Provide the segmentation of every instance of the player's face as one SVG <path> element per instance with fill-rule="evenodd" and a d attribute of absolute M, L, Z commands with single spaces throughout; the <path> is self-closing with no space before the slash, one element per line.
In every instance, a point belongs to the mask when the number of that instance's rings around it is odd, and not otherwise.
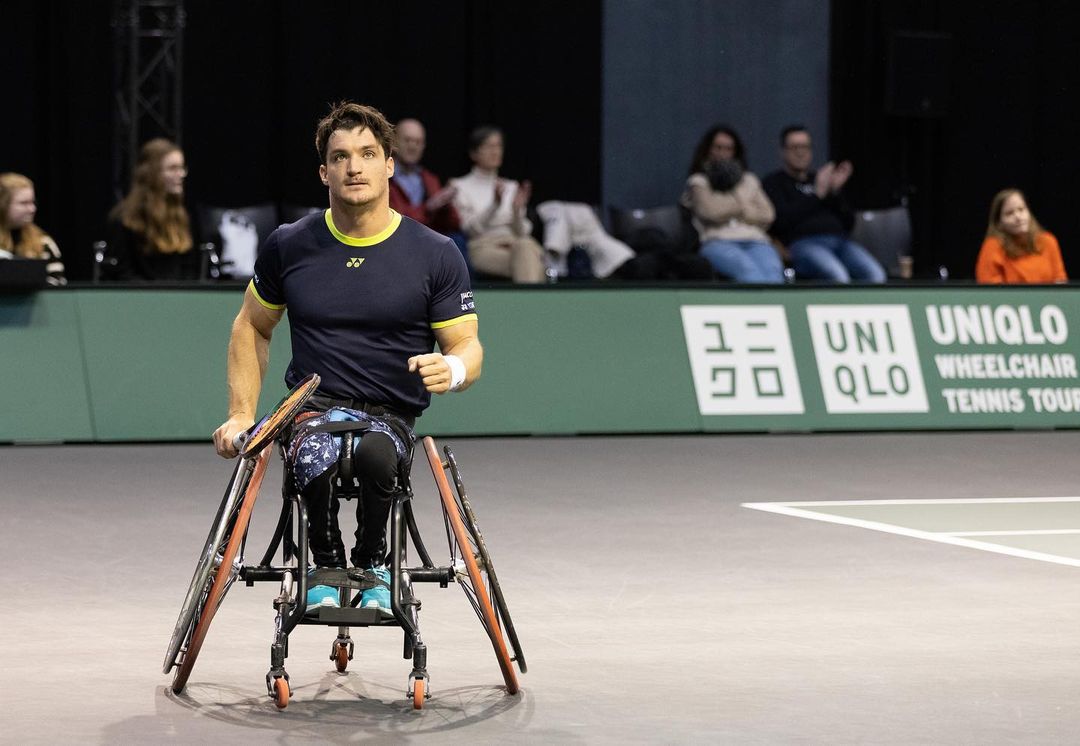
<path fill-rule="evenodd" d="M 1006 198 L 1002 206 L 999 222 L 1002 230 L 1014 236 L 1021 236 L 1027 233 L 1030 227 L 1030 213 L 1024 200 L 1019 194 L 1015 193 Z"/>
<path fill-rule="evenodd" d="M 394 171 L 394 159 L 385 157 L 383 149 L 373 133 L 367 128 L 357 127 L 351 130 L 338 129 L 333 132 L 327 143 L 327 162 L 320 167 L 320 179 L 329 189 L 331 202 L 356 207 L 388 203 L 388 181 Z"/>
<path fill-rule="evenodd" d="M 7 217 L 7 225 L 12 229 L 20 229 L 33 222 L 36 212 L 36 205 L 34 189 L 28 187 L 13 190 Z"/>

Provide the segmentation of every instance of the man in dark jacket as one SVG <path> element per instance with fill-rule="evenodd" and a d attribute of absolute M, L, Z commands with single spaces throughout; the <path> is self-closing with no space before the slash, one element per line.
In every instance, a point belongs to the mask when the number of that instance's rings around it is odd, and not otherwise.
<path fill-rule="evenodd" d="M 848 234 L 853 223 L 853 213 L 840 192 L 853 171 L 851 162 L 827 163 L 818 171 L 811 170 L 813 155 L 810 133 L 802 125 L 785 127 L 781 134 L 781 155 L 784 168 L 769 175 L 763 181 L 764 190 L 775 207 L 776 216 L 769 232 L 786 246 L 791 256 L 797 277 L 844 283 L 855 281 L 882 283 L 886 281 L 886 272 L 868 250 L 849 239 Z"/>

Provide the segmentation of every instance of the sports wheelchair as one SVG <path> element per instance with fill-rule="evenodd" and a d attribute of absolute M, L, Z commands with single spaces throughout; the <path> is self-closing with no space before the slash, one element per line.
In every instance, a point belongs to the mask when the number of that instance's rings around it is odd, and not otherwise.
<path fill-rule="evenodd" d="M 400 627 L 404 635 L 403 657 L 413 663 L 406 694 L 416 710 L 430 697 L 425 647 L 417 618 L 420 605 L 413 588 L 417 583 L 460 584 L 492 643 L 509 695 L 517 694 L 519 687 L 513 664 L 524 674 L 528 669 L 509 612 L 452 451 L 447 447 L 441 457 L 432 438 L 423 437 L 423 447 L 438 489 L 450 552 L 449 565 L 435 566 L 423 542 L 414 518 L 407 466 L 401 470 L 401 489 L 395 494 L 391 511 L 387 564 L 390 570 L 391 615 L 380 609 L 357 607 L 362 590 L 387 584 L 371 571 L 355 569 L 319 569 L 309 575 L 306 505 L 285 474 L 281 512 L 270 544 L 257 565 L 244 565 L 249 520 L 275 443 L 315 391 L 320 378 L 313 374 L 296 386 L 271 413 L 237 439 L 241 454 L 215 517 L 180 612 L 164 661 L 163 673 L 174 672 L 171 688 L 178 695 L 185 687 L 212 620 L 226 593 L 238 578 L 250 586 L 257 582 L 279 582 L 280 591 L 274 602 L 276 613 L 270 668 L 266 676 L 267 692 L 279 709 L 287 707 L 292 692 L 285 667 L 290 633 L 299 625 L 337 626 L 338 630 L 329 655 L 338 672 L 344 672 L 353 656 L 352 627 Z M 340 587 L 340 606 L 305 611 L 309 583 Z M 352 483 L 348 475 L 352 436 L 349 425 L 362 430 L 360 422 L 335 422 L 333 432 L 344 439 L 338 481 Z M 420 562 L 410 564 L 408 548 L 410 542 Z M 271 564 L 280 546 L 283 564 Z"/>

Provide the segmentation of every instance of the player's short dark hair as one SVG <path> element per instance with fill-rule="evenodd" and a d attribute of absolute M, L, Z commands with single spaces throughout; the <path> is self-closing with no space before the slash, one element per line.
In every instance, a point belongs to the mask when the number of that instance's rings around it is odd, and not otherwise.
<path fill-rule="evenodd" d="M 333 105 L 331 111 L 318 123 L 315 138 L 315 145 L 322 165 L 327 163 L 327 144 L 334 131 L 341 130 L 350 130 L 360 127 L 370 130 L 383 148 L 385 158 L 389 158 L 393 153 L 396 141 L 394 127 L 381 112 L 372 107 L 348 101 L 343 101 Z"/>

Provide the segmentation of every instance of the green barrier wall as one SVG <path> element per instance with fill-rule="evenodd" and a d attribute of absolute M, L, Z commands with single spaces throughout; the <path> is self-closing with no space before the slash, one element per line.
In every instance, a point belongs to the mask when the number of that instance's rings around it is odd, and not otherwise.
<path fill-rule="evenodd" d="M 1080 390 L 1072 329 L 1080 333 L 1080 294 L 1071 287 L 996 288 L 934 286 L 906 288 L 787 289 L 780 291 L 679 292 L 688 354 L 699 359 L 692 364 L 704 430 L 803 430 L 1044 428 L 1080 426 Z"/>
<path fill-rule="evenodd" d="M 1070 287 L 998 288 L 936 287 L 732 289 L 478 289 L 481 337 L 486 349 L 484 376 L 470 391 L 436 398 L 417 430 L 440 435 L 987 428 L 1080 427 L 1080 389 L 1072 333 L 1080 328 L 1080 292 Z M 8 384 L 0 395 L 0 442 L 204 440 L 226 415 L 225 353 L 231 322 L 241 301 L 241 289 L 156 290 L 84 288 L 0 299 L 0 370 Z M 261 407 L 265 410 L 284 393 L 282 378 L 289 354 L 287 319 L 276 332 Z"/>
<path fill-rule="evenodd" d="M 0 440 L 91 440 L 95 437 L 88 394 L 76 294 L 71 292 L 56 292 L 24 296 L 0 296 L 0 378 L 4 383 L 0 395 Z"/>

